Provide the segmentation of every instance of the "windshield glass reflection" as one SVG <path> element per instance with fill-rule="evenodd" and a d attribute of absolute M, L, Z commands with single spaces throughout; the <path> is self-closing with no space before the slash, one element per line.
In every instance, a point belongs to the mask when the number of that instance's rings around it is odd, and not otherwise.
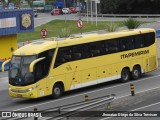
<path fill-rule="evenodd" d="M 33 56 L 13 56 L 11 62 L 9 74 L 9 83 L 13 85 L 20 85 L 18 86 L 28 85 L 34 83 L 34 77 L 33 73 L 30 73 L 29 71 L 29 67 L 30 63 L 36 59 L 36 55 L 31 55 Z"/>

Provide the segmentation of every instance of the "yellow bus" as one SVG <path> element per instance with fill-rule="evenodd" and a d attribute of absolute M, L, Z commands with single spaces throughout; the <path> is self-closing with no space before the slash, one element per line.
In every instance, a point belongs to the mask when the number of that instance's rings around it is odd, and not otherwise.
<path fill-rule="evenodd" d="M 51 38 L 47 40 L 40 41 L 31 43 L 19 49 L 14 52 L 12 57 L 9 72 L 9 92 L 10 96 L 14 97 L 31 98 L 37 98 L 45 96 L 51 95 L 55 98 L 59 98 L 63 93 L 63 92 L 80 88 L 119 79 L 123 82 L 126 82 L 132 79 L 138 79 L 143 74 L 155 70 L 158 66 L 158 62 L 157 43 L 154 29 L 146 28 L 142 28 L 144 29 L 139 29 L 122 31 L 102 34 L 93 34 L 85 35 L 77 37 L 64 38 L 60 39 L 56 38 Z M 7 61 L 2 65 L 2 67 L 9 61 Z"/>

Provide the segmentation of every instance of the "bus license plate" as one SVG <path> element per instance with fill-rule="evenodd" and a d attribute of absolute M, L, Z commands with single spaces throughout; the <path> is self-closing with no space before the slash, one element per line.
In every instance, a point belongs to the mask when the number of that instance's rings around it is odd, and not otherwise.
<path fill-rule="evenodd" d="M 16 94 L 18 95 L 16 96 L 21 98 L 23 96 L 20 94 Z"/>

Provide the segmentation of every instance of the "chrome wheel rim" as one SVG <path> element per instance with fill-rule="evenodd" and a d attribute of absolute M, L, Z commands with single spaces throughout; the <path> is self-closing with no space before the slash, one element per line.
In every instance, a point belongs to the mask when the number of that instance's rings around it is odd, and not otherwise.
<path fill-rule="evenodd" d="M 139 76 L 139 71 L 138 70 L 134 70 L 133 73 L 136 78 Z"/>
<path fill-rule="evenodd" d="M 61 91 L 60 88 L 56 88 L 55 87 L 54 92 L 56 95 L 60 95 Z"/>
<path fill-rule="evenodd" d="M 128 75 L 126 71 L 125 74 L 124 72 L 122 76 L 125 81 L 128 80 Z"/>

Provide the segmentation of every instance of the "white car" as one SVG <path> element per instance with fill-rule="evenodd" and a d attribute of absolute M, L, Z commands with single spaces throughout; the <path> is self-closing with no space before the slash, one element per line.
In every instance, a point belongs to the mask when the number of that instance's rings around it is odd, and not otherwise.
<path fill-rule="evenodd" d="M 62 12 L 65 14 L 70 14 L 70 9 L 68 8 L 62 8 Z"/>

